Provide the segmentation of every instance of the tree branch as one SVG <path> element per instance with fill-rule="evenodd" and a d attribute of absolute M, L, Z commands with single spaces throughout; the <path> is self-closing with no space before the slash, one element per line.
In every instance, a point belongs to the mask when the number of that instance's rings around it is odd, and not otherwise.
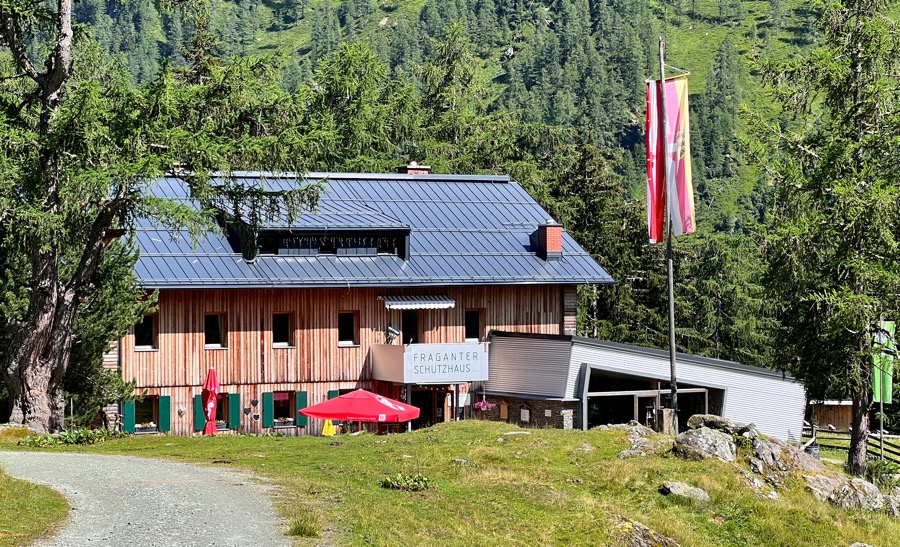
<path fill-rule="evenodd" d="M 2 32 L 3 39 L 9 48 L 16 64 L 28 77 L 40 85 L 43 79 L 41 74 L 38 73 L 26 51 L 21 39 L 22 31 L 17 14 L 0 9 L 0 32 Z"/>

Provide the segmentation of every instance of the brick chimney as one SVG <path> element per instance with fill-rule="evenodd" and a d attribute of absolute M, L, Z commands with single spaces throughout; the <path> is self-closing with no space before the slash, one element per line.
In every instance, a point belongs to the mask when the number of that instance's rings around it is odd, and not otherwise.
<path fill-rule="evenodd" d="M 415 161 L 411 161 L 407 166 L 401 166 L 397 167 L 397 172 L 402 174 L 417 175 L 425 175 L 430 174 L 431 166 L 420 165 Z"/>
<path fill-rule="evenodd" d="M 563 253 L 562 236 L 562 226 L 554 221 L 551 217 L 545 223 L 538 226 L 537 233 L 538 244 L 537 255 L 548 261 L 553 260 L 557 260 L 562 257 Z"/>

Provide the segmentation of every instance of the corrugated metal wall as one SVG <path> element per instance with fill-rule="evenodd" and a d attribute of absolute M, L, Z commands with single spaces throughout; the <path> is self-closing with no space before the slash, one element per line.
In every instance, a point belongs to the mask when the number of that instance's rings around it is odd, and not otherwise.
<path fill-rule="evenodd" d="M 679 386 L 684 388 L 687 384 L 725 389 L 724 417 L 741 422 L 752 422 L 765 434 L 783 439 L 796 441 L 800 439 L 806 401 L 804 387 L 796 381 L 782 379 L 778 377 L 697 364 L 689 361 L 677 361 L 677 375 Z M 599 366 L 606 370 L 664 380 L 669 380 L 670 364 L 668 359 L 639 353 L 591 346 L 575 342 L 572 349 L 572 363 L 585 363 Z"/>
<path fill-rule="evenodd" d="M 557 340 L 541 338 L 522 338 L 495 336 L 491 338 L 489 354 L 489 369 L 490 379 L 483 385 L 488 392 L 524 394 L 560 398 L 571 398 L 571 391 L 568 391 L 571 341 L 567 340 Z"/>

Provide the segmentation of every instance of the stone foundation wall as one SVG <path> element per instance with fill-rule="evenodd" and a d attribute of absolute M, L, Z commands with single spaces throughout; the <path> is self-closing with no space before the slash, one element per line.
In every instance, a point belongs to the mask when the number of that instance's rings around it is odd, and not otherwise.
<path fill-rule="evenodd" d="M 481 418 L 496 421 L 502 421 L 524 427 L 534 427 L 564 429 L 581 429 L 581 405 L 579 401 L 567 401 L 540 400 L 510 397 L 501 397 L 488 395 L 485 400 L 496 405 L 491 411 L 481 411 Z M 528 420 L 524 422 L 522 410 L 527 410 Z"/>

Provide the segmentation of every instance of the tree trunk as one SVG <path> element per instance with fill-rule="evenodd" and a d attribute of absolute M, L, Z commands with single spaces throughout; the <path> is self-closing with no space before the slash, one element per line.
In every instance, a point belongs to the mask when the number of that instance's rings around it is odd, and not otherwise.
<path fill-rule="evenodd" d="M 869 393 L 865 389 L 863 393 L 856 395 L 853 399 L 852 428 L 850 445 L 847 464 L 848 470 L 853 475 L 860 476 L 864 475 L 866 468 L 866 454 L 869 432 L 869 411 L 871 404 Z"/>

